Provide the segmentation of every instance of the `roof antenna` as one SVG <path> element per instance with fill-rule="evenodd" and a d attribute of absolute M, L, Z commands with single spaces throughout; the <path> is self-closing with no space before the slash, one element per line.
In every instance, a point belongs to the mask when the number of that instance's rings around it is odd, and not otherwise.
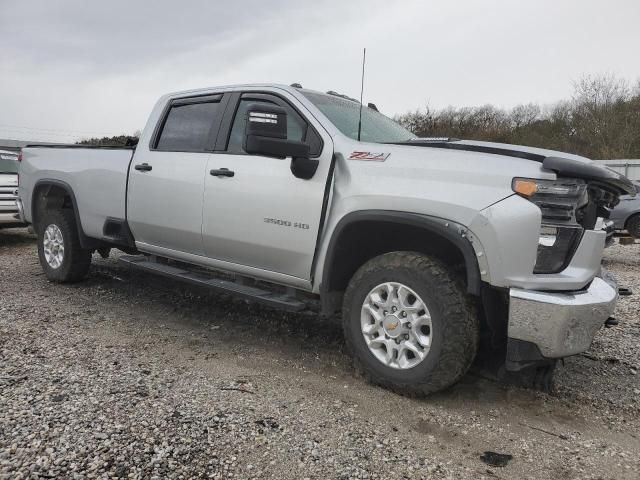
<path fill-rule="evenodd" d="M 360 106 L 359 115 L 358 132 L 358 136 L 357 140 L 360 141 L 361 139 L 362 115 L 363 103 L 363 96 L 364 80 L 365 68 L 366 52 L 366 48 L 364 48 L 363 53 L 362 70 L 361 85 Z"/>

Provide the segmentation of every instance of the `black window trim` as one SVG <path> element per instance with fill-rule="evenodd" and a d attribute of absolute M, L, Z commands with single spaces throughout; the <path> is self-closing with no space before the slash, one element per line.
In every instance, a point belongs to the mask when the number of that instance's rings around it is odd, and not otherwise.
<path fill-rule="evenodd" d="M 269 97 L 274 97 L 280 101 L 279 106 L 291 108 L 307 125 L 307 129 L 304 142 L 308 137 L 310 128 L 320 141 L 320 147 L 318 153 L 309 158 L 317 158 L 321 156 L 324 149 L 324 140 L 312 123 L 308 119 L 300 110 L 286 98 L 280 94 L 270 91 L 257 91 L 247 90 L 234 92 L 233 99 L 228 101 L 223 119 L 222 124 L 218 132 L 214 153 L 222 153 L 230 155 L 246 156 L 251 155 L 244 152 L 232 152 L 228 151 L 228 143 L 235 118 L 241 100 L 255 96 L 260 101 L 260 96 Z M 269 98 L 261 98 L 265 101 Z"/>
<path fill-rule="evenodd" d="M 168 101 L 164 107 L 154 130 L 149 146 L 149 151 L 162 152 L 195 153 L 211 153 L 215 147 L 215 143 L 221 124 L 224 113 L 227 109 L 227 105 L 229 100 L 229 95 L 224 93 L 209 93 L 175 98 Z M 191 105 L 201 103 L 220 103 L 212 123 L 204 149 L 177 149 L 157 148 L 158 144 L 170 112 L 173 107 L 178 106 Z"/>

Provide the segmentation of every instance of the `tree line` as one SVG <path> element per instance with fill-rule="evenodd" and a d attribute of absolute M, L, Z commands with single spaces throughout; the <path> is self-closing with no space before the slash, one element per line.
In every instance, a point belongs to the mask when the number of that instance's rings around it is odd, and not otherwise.
<path fill-rule="evenodd" d="M 96 137 L 84 139 L 76 142 L 75 144 L 95 146 L 118 146 L 122 147 L 127 146 L 132 146 L 136 145 L 141 133 L 140 131 L 136 131 L 133 135 L 125 135 L 125 134 L 114 136 Z"/>
<path fill-rule="evenodd" d="M 625 81 L 609 75 L 585 76 L 575 83 L 572 98 L 546 107 L 531 103 L 520 105 L 508 110 L 497 108 L 491 105 L 472 107 L 449 107 L 438 110 L 429 107 L 395 117 L 397 121 L 420 137 L 448 137 L 517 144 L 558 150 L 585 156 L 594 159 L 617 159 L 640 158 L 640 80 L 634 88 Z"/>

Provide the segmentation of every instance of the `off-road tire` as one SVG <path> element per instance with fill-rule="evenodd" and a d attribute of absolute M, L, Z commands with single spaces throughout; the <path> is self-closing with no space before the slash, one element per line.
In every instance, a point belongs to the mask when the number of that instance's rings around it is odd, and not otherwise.
<path fill-rule="evenodd" d="M 345 293 L 343 307 L 343 327 L 347 348 L 353 357 L 356 368 L 368 381 L 407 396 L 420 397 L 442 390 L 456 383 L 468 370 L 476 355 L 479 339 L 479 323 L 474 302 L 466 293 L 464 288 L 447 266 L 440 262 L 423 254 L 411 252 L 392 252 L 377 257 L 367 262 L 353 276 Z M 415 367 L 408 369 L 396 369 L 386 366 L 375 357 L 366 345 L 361 329 L 360 317 L 363 300 L 373 288 L 385 282 L 400 282 L 414 290 L 427 305 L 433 322 L 433 342 L 427 357 Z"/>
<path fill-rule="evenodd" d="M 40 263 L 48 280 L 58 283 L 68 283 L 80 281 L 86 277 L 91 263 L 91 251 L 81 248 L 74 213 L 71 209 L 46 210 L 39 224 L 37 239 L 38 253 Z M 44 253 L 44 233 L 48 226 L 54 224 L 61 230 L 64 246 L 64 253 L 62 263 L 58 268 L 52 268 L 46 260 Z"/>
<path fill-rule="evenodd" d="M 626 228 L 630 235 L 636 238 L 640 238 L 640 214 L 635 214 L 629 218 L 626 223 Z"/>

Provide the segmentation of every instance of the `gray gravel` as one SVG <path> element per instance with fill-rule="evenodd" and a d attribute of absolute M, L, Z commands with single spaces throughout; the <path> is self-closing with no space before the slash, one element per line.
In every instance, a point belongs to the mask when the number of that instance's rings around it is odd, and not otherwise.
<path fill-rule="evenodd" d="M 621 298 L 618 311 L 620 326 L 601 330 L 589 353 L 568 359 L 556 376 L 557 391 L 552 394 L 500 385 L 470 374 L 451 390 L 423 400 L 408 399 L 369 385 L 352 373 L 337 321 L 321 321 L 308 314 L 285 314 L 149 276 L 131 273 L 114 262 L 96 257 L 89 280 L 75 285 L 52 285 L 45 280 L 38 265 L 34 240 L 24 229 L 0 233 L 0 478 L 319 478 L 508 478 L 601 479 L 640 478 L 640 348 L 640 245 L 610 247 L 605 263 L 624 285 L 636 290 L 639 295 Z M 478 459 L 485 450 L 511 454 L 515 458 L 504 468 L 487 466 Z"/>

